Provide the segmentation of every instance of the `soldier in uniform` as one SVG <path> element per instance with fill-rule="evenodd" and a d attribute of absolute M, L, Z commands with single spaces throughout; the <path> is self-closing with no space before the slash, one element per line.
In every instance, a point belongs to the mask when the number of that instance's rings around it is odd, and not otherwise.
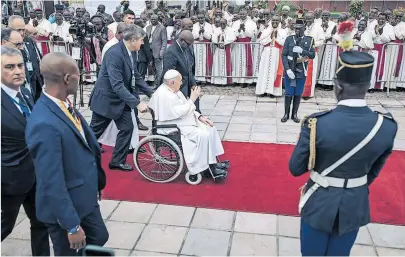
<path fill-rule="evenodd" d="M 349 256 L 360 227 L 370 223 L 369 187 L 379 174 L 387 158 L 391 154 L 398 126 L 390 114 L 383 114 L 374 112 L 368 107 L 364 98 L 370 85 L 374 59 L 369 53 L 354 51 L 346 51 L 341 53 L 338 59 L 339 65 L 334 82 L 334 90 L 338 103 L 336 108 L 328 111 L 312 114 L 303 121 L 300 137 L 289 162 L 289 168 L 292 176 L 300 176 L 310 170 L 310 180 L 303 186 L 299 207 L 301 218 L 301 252 L 303 256 Z"/>
<path fill-rule="evenodd" d="M 297 19 L 295 26 L 295 35 L 292 35 L 286 38 L 282 52 L 282 61 L 284 69 L 285 100 L 285 113 L 281 120 L 284 123 L 289 119 L 291 102 L 293 102 L 292 115 L 293 122 L 299 123 L 300 121 L 297 114 L 302 95 L 307 74 L 308 59 L 314 59 L 315 55 L 314 44 L 312 37 L 304 35 L 305 26 L 303 19 Z"/>

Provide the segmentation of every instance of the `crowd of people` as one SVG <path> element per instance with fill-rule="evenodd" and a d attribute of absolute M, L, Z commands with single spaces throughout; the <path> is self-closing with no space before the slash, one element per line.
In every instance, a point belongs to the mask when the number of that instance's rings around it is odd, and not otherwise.
<path fill-rule="evenodd" d="M 128 24 L 134 23 L 146 30 L 150 46 L 143 55 L 147 57 L 142 60 L 146 65 L 143 72 L 146 80 L 154 81 L 155 87 L 159 85 L 162 75 L 162 64 L 163 54 L 182 30 L 189 30 L 193 32 L 195 64 L 193 68 L 197 82 L 202 84 L 256 86 L 256 95 L 283 96 L 283 68 L 280 56 L 286 38 L 294 33 L 294 25 L 297 18 L 302 18 L 306 21 L 304 35 L 314 38 L 315 58 L 311 60 L 307 71 L 308 75 L 303 94 L 304 98 L 313 97 L 316 85 L 322 89 L 332 89 L 333 77 L 336 70 L 339 40 L 337 29 L 340 23 L 350 20 L 356 25 L 353 33 L 355 48 L 360 51 L 367 51 L 375 57 L 375 63 L 370 91 L 389 89 L 403 90 L 405 86 L 405 69 L 402 63 L 405 56 L 404 46 L 405 32 L 404 11 L 400 9 L 394 10 L 381 10 L 374 8 L 366 15 L 352 17 L 346 13 L 341 13 L 337 19 L 332 19 L 329 11 L 320 9 L 292 12 L 289 6 L 276 7 L 265 9 L 260 6 L 254 6 L 247 0 L 245 6 L 234 6 L 225 2 L 220 6 L 214 4 L 211 10 L 199 10 L 187 4 L 185 9 L 168 9 L 160 0 L 155 10 L 150 1 L 146 1 L 146 10 L 136 17 L 128 1 L 123 1 L 111 14 L 107 13 L 104 5 L 98 6 L 96 15 L 91 17 L 85 8 L 72 9 L 66 0 L 63 4 L 55 5 L 55 12 L 46 20 L 41 9 L 34 9 L 29 12 L 30 31 L 35 35 L 42 55 L 52 51 L 71 51 L 71 44 L 77 40 L 68 28 L 81 23 L 92 24 L 89 29 L 95 33 L 87 33 L 87 43 L 83 55 L 84 70 L 88 73 L 84 80 L 93 84 L 98 77 L 90 71 L 97 71 L 101 63 L 103 49 L 109 40 L 115 40 L 117 25 L 121 22 Z M 184 18 L 189 18 L 191 22 L 184 23 Z"/>

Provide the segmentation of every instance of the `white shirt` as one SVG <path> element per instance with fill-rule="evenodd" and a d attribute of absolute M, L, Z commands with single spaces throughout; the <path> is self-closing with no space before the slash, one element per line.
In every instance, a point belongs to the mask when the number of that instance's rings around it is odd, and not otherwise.
<path fill-rule="evenodd" d="M 16 103 L 17 101 L 19 104 L 19 99 L 17 97 L 18 92 L 20 92 L 22 95 L 20 87 L 18 91 L 17 91 L 4 85 L 5 84 L 1 84 L 1 87 L 7 94 L 8 95 L 13 99 L 16 101 L 15 103 L 13 100 L 13 102 L 20 112 L 23 113 L 21 107 Z"/>
<path fill-rule="evenodd" d="M 115 37 L 114 37 L 105 44 L 102 51 L 102 60 L 104 56 L 108 49 L 110 48 L 119 42 L 119 40 Z"/>
<path fill-rule="evenodd" d="M 338 105 L 342 105 L 350 107 L 363 107 L 367 106 L 366 100 L 362 99 L 346 99 L 338 102 Z"/>
<path fill-rule="evenodd" d="M 62 111 L 64 114 L 64 112 L 61 106 L 60 105 L 61 100 L 54 97 L 50 95 L 44 90 L 43 89 L 43 94 L 46 96 L 56 104 Z M 81 123 L 79 123 L 80 129 L 79 131 L 83 138 L 86 142 L 87 144 L 87 141 Z M 62 101 L 66 108 L 67 110 L 70 106 L 66 101 Z M 44 88 L 46 87 L 44 84 Z M 82 120 L 81 122 L 83 122 Z"/>

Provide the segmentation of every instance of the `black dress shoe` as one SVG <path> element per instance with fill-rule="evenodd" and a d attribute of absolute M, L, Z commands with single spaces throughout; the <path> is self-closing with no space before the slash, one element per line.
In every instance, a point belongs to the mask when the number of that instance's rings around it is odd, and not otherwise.
<path fill-rule="evenodd" d="M 216 167 L 217 169 L 228 170 L 230 166 L 230 162 L 228 161 L 222 161 L 218 163 L 216 163 Z"/>
<path fill-rule="evenodd" d="M 112 170 L 119 170 L 123 171 L 128 172 L 133 170 L 133 167 L 131 165 L 127 164 L 111 164 L 110 162 L 109 167 Z"/>
<path fill-rule="evenodd" d="M 144 125 L 140 122 L 138 124 L 138 129 L 141 130 L 145 131 L 149 129 L 149 128 Z"/>

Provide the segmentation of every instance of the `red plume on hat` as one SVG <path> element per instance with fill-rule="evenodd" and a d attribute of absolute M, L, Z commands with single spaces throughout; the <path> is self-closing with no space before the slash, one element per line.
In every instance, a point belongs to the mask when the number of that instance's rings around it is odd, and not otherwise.
<path fill-rule="evenodd" d="M 338 34 L 352 33 L 351 32 L 353 31 L 354 27 L 354 26 L 353 22 L 349 21 L 345 21 L 341 23 L 340 23 L 338 27 L 338 32 L 337 30 Z"/>
<path fill-rule="evenodd" d="M 353 34 L 354 26 L 353 22 L 349 21 L 345 21 L 339 24 L 337 33 L 338 33 L 341 39 L 339 41 L 339 46 L 345 51 L 351 50 L 353 47 Z"/>

